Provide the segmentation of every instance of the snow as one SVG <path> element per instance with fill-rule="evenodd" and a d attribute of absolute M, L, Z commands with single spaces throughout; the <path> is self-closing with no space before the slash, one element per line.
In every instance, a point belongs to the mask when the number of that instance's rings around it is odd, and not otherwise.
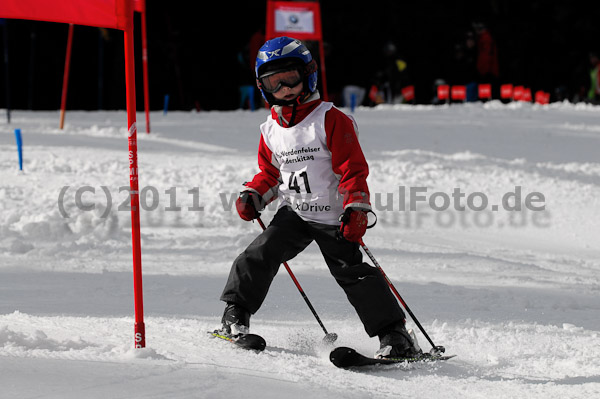
<path fill-rule="evenodd" d="M 443 363 L 373 368 L 359 372 L 336 369 L 328 360 L 329 347 L 320 342 L 324 334 L 282 267 L 262 308 L 252 319 L 251 330 L 267 339 L 267 350 L 257 355 L 208 338 L 205 332 L 218 326 L 223 307 L 218 298 L 233 260 L 260 231 L 258 224 L 241 221 L 231 205 L 242 184 L 255 174 L 259 126 L 268 111 L 189 112 L 151 113 L 152 134 L 145 134 L 144 115 L 138 114 L 139 170 L 143 198 L 141 222 L 147 348 L 133 349 L 134 322 L 130 214 L 127 208 L 128 166 L 126 112 L 67 112 L 65 130 L 58 130 L 59 112 L 13 111 L 11 124 L 0 124 L 0 385 L 2 398 L 216 398 L 242 395 L 249 398 L 406 398 L 479 398 L 484 397 L 583 398 L 600 396 L 600 251 L 598 246 L 600 202 L 600 107 L 558 102 L 547 106 L 494 102 L 446 106 L 383 106 L 357 109 L 354 114 L 360 129 L 360 139 L 370 166 L 369 184 L 379 221 L 364 240 L 435 343 L 458 357 Z M 336 345 L 351 346 L 368 355 L 378 348 L 377 338 L 368 338 L 350 305 L 329 274 L 314 244 L 289 264 L 328 330 L 339 335 Z M 522 205 L 531 192 L 544 210 L 507 211 L 502 207 L 504 195 L 511 206 L 519 190 Z M 24 145 L 24 171 L 19 171 L 13 129 L 21 128 Z M 410 192 L 427 198 L 410 211 Z M 408 320 L 426 351 L 430 346 L 412 320 Z M 484 194 L 489 202 L 485 210 L 475 211 Z M 266 222 L 273 216 L 273 206 L 262 214 Z M 464 195 L 454 204 L 454 189 Z"/>

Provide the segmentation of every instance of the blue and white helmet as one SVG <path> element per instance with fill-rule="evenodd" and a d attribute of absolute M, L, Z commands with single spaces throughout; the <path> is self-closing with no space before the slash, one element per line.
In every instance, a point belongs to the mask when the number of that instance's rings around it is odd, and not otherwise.
<path fill-rule="evenodd" d="M 288 70 L 294 66 L 298 67 L 304 79 L 304 94 L 308 92 L 312 93 L 316 91 L 318 76 L 316 63 L 307 47 L 300 41 L 296 39 L 288 37 L 279 37 L 266 41 L 263 46 L 259 49 L 256 59 L 255 72 L 256 73 L 257 85 L 263 97 L 269 104 L 278 104 L 277 100 L 274 99 L 273 95 L 263 90 L 260 78 L 267 74 L 271 74 L 279 70 Z"/>

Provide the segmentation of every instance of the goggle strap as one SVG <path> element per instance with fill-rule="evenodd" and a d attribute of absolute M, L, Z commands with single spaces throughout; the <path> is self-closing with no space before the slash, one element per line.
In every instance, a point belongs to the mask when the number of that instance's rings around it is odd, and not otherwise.
<path fill-rule="evenodd" d="M 313 58 L 305 67 L 305 74 L 308 75 L 314 72 L 318 69 L 316 61 Z"/>

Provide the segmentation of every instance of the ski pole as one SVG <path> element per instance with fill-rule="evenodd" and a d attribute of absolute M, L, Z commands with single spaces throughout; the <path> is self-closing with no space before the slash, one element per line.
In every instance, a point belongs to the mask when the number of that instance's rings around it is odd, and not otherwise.
<path fill-rule="evenodd" d="M 414 314 L 396 289 L 371 252 L 368 248 L 360 238 L 359 243 L 365 252 L 371 260 L 381 273 L 392 291 L 409 314 L 415 323 L 428 341 L 432 347 L 431 354 L 444 353 L 446 349 L 442 346 L 436 346 Z"/>
<path fill-rule="evenodd" d="M 297 279 L 296 278 L 288 264 L 284 260 L 283 264 L 298 290 L 308 306 L 314 316 L 326 335 L 322 340 L 327 343 L 332 343 L 336 341 L 338 337 L 336 333 L 329 333 L 322 322 L 316 311 L 312 305 Z M 260 217 L 258 217 L 257 220 L 263 231 L 267 229 L 266 228 Z"/>

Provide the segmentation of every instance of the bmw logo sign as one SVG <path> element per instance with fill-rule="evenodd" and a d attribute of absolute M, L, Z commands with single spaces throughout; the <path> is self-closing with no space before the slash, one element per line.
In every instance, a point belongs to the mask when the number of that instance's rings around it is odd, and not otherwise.
<path fill-rule="evenodd" d="M 297 24 L 299 21 L 299 20 L 298 16 L 294 15 L 292 15 L 289 17 L 289 21 L 293 24 Z"/>

